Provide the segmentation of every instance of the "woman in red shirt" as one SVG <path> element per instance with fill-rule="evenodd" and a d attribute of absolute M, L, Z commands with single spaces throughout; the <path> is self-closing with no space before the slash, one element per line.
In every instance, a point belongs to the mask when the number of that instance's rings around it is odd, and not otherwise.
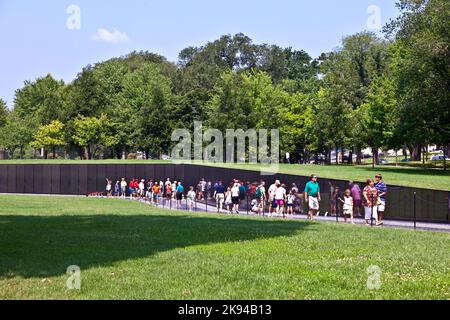
<path fill-rule="evenodd" d="M 378 198 L 378 192 L 374 185 L 374 181 L 371 179 L 367 179 L 367 184 L 363 191 L 363 205 L 365 209 L 365 217 L 366 225 L 370 225 L 370 223 L 373 217 L 375 219 L 377 224 L 378 224 L 377 204 Z"/>

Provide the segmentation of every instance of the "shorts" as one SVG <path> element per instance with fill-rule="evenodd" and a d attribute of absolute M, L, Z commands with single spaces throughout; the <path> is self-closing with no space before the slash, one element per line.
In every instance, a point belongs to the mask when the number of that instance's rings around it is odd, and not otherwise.
<path fill-rule="evenodd" d="M 316 197 L 309 196 L 309 203 L 308 203 L 310 211 L 311 210 L 319 210 L 320 207 L 319 204 L 318 198 Z"/>
<path fill-rule="evenodd" d="M 277 205 L 277 206 L 281 207 L 284 206 L 284 200 L 282 199 L 276 199 L 275 201 Z"/>
<path fill-rule="evenodd" d="M 343 210 L 343 214 L 346 216 L 350 216 L 353 215 L 353 210 L 351 209 L 347 209 Z"/>
<path fill-rule="evenodd" d="M 386 202 L 385 200 L 381 200 L 381 198 L 378 202 L 377 211 L 380 212 L 384 212 L 386 207 Z"/>
<path fill-rule="evenodd" d="M 216 200 L 219 201 L 224 201 L 225 197 L 226 196 L 222 193 L 218 193 L 220 194 L 216 194 Z"/>
<path fill-rule="evenodd" d="M 232 197 L 232 202 L 234 205 L 238 205 L 240 202 L 240 198 L 238 197 Z"/>
<path fill-rule="evenodd" d="M 293 203 L 289 203 L 288 202 L 287 207 L 293 207 Z"/>
<path fill-rule="evenodd" d="M 190 206 L 195 204 L 195 201 L 192 199 L 188 198 L 187 201 L 188 205 Z"/>
<path fill-rule="evenodd" d="M 176 196 L 177 200 L 182 200 L 183 198 L 183 194 L 181 193 L 177 193 Z"/>
<path fill-rule="evenodd" d="M 371 220 L 372 216 L 374 219 L 378 219 L 377 210 L 371 207 L 364 207 L 365 211 L 365 220 Z"/>

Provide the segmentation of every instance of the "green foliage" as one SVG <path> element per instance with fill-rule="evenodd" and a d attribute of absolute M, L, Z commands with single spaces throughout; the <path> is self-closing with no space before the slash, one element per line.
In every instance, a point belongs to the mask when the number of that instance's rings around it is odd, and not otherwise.
<path fill-rule="evenodd" d="M 49 124 L 40 126 L 38 130 L 34 135 L 34 140 L 31 144 L 32 147 L 37 148 L 53 149 L 57 147 L 63 147 L 66 143 L 64 137 L 64 124 L 59 121 L 55 120 Z"/>
<path fill-rule="evenodd" d="M 42 124 L 47 124 L 54 120 L 58 120 L 60 117 L 64 106 L 63 102 L 62 89 L 64 86 L 64 82 L 55 80 L 50 74 L 33 82 L 25 81 L 24 87 L 16 91 L 14 102 L 14 109 L 18 116 L 22 119 L 28 118 L 34 120 L 37 125 Z"/>
<path fill-rule="evenodd" d="M 450 114 L 449 101 L 450 83 L 448 19 L 450 15 L 450 3 L 445 0 L 399 0 L 400 17 L 385 26 L 385 32 L 389 39 L 383 39 L 370 32 L 361 32 L 344 38 L 341 46 L 332 52 L 323 53 L 315 60 L 304 51 L 267 44 L 256 44 L 245 34 L 225 35 L 200 47 L 188 47 L 180 52 L 177 65 L 162 56 L 145 50 L 84 67 L 72 83 L 66 84 L 47 75 L 32 82 L 26 81 L 23 88 L 16 91 L 13 112 L 7 111 L 4 101 L 0 100 L 0 114 L 1 146 L 10 150 L 27 147 L 34 133 L 57 120 L 64 125 L 64 139 L 67 150 L 80 152 L 83 148 L 88 159 L 101 149 L 103 155 L 118 156 L 123 152 L 161 154 L 169 151 L 171 132 L 177 128 L 192 128 L 195 120 L 203 121 L 205 126 L 221 130 L 232 129 L 280 129 L 282 152 L 288 151 L 295 156 L 306 160 L 313 154 L 327 154 L 334 148 L 343 147 L 356 153 L 360 159 L 362 147 L 371 147 L 375 150 L 407 147 L 420 152 L 420 147 L 429 144 L 450 146 Z M 34 146 L 44 144 L 35 142 Z"/>
<path fill-rule="evenodd" d="M 119 139 L 115 132 L 115 123 L 111 122 L 105 114 L 102 114 L 98 117 L 92 117 L 78 116 L 74 122 L 74 133 L 72 137 L 77 144 L 81 147 L 84 147 L 86 152 L 86 158 L 91 159 L 95 153 L 96 149 L 99 145 L 106 147 L 114 147 L 119 141 Z"/>
<path fill-rule="evenodd" d="M 0 128 L 4 126 L 7 123 L 9 111 L 5 101 L 2 99 L 0 99 Z"/>
<path fill-rule="evenodd" d="M 3 127 L 0 127 L 0 147 L 10 152 L 11 156 L 15 150 L 19 149 L 23 150 L 27 145 L 29 145 L 33 138 L 33 134 L 35 131 L 35 122 L 28 117 L 24 119 L 18 116 L 17 112 L 15 111 L 9 113 L 5 123 Z"/>

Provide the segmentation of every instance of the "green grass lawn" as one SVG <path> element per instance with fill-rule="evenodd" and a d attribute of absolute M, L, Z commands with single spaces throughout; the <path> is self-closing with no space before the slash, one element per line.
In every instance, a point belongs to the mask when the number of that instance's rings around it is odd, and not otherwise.
<path fill-rule="evenodd" d="M 318 222 L 270 220 L 266 219 L 166 211 L 135 202 L 112 199 L 23 196 L 2 196 L 0 198 L 0 298 L 63 299 L 450 299 L 450 234 L 420 231 L 375 228 Z M 81 290 L 67 290 L 65 269 L 70 265 L 78 265 L 81 269 Z M 367 290 L 368 267 L 378 265 L 382 272 L 380 290 Z"/>
<path fill-rule="evenodd" d="M 364 181 L 368 178 L 372 178 L 378 173 L 382 173 L 387 184 L 422 188 L 450 191 L 450 171 L 445 172 L 443 169 L 432 169 L 405 167 L 385 166 L 378 166 L 374 169 L 370 166 L 339 166 L 333 165 L 329 166 L 315 165 L 292 165 L 280 164 L 279 169 L 280 173 L 303 175 L 309 176 L 314 173 L 323 178 L 330 178 L 346 180 Z M 170 161 L 161 161 L 129 160 L 125 161 L 112 159 L 110 160 L 96 160 L 92 161 L 70 160 L 0 160 L 0 169 L 2 164 L 37 164 L 68 163 L 72 164 L 76 163 L 101 164 L 128 164 L 163 163 L 170 164 Z M 261 169 L 260 165 L 246 164 L 213 163 L 193 162 L 197 164 L 226 167 L 238 169 L 257 170 Z"/>

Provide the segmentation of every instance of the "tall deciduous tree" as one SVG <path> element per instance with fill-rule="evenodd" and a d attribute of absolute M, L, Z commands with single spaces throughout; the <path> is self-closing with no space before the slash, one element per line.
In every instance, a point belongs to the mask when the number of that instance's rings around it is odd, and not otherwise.
<path fill-rule="evenodd" d="M 53 155 L 53 159 L 57 158 L 56 157 L 56 148 L 63 147 L 66 143 L 64 137 L 64 124 L 57 120 L 53 120 L 50 124 L 40 126 L 36 133 L 33 135 L 34 140 L 32 141 L 31 146 L 35 148 L 45 148 L 45 158 L 47 158 L 47 151 L 51 150 Z"/>

